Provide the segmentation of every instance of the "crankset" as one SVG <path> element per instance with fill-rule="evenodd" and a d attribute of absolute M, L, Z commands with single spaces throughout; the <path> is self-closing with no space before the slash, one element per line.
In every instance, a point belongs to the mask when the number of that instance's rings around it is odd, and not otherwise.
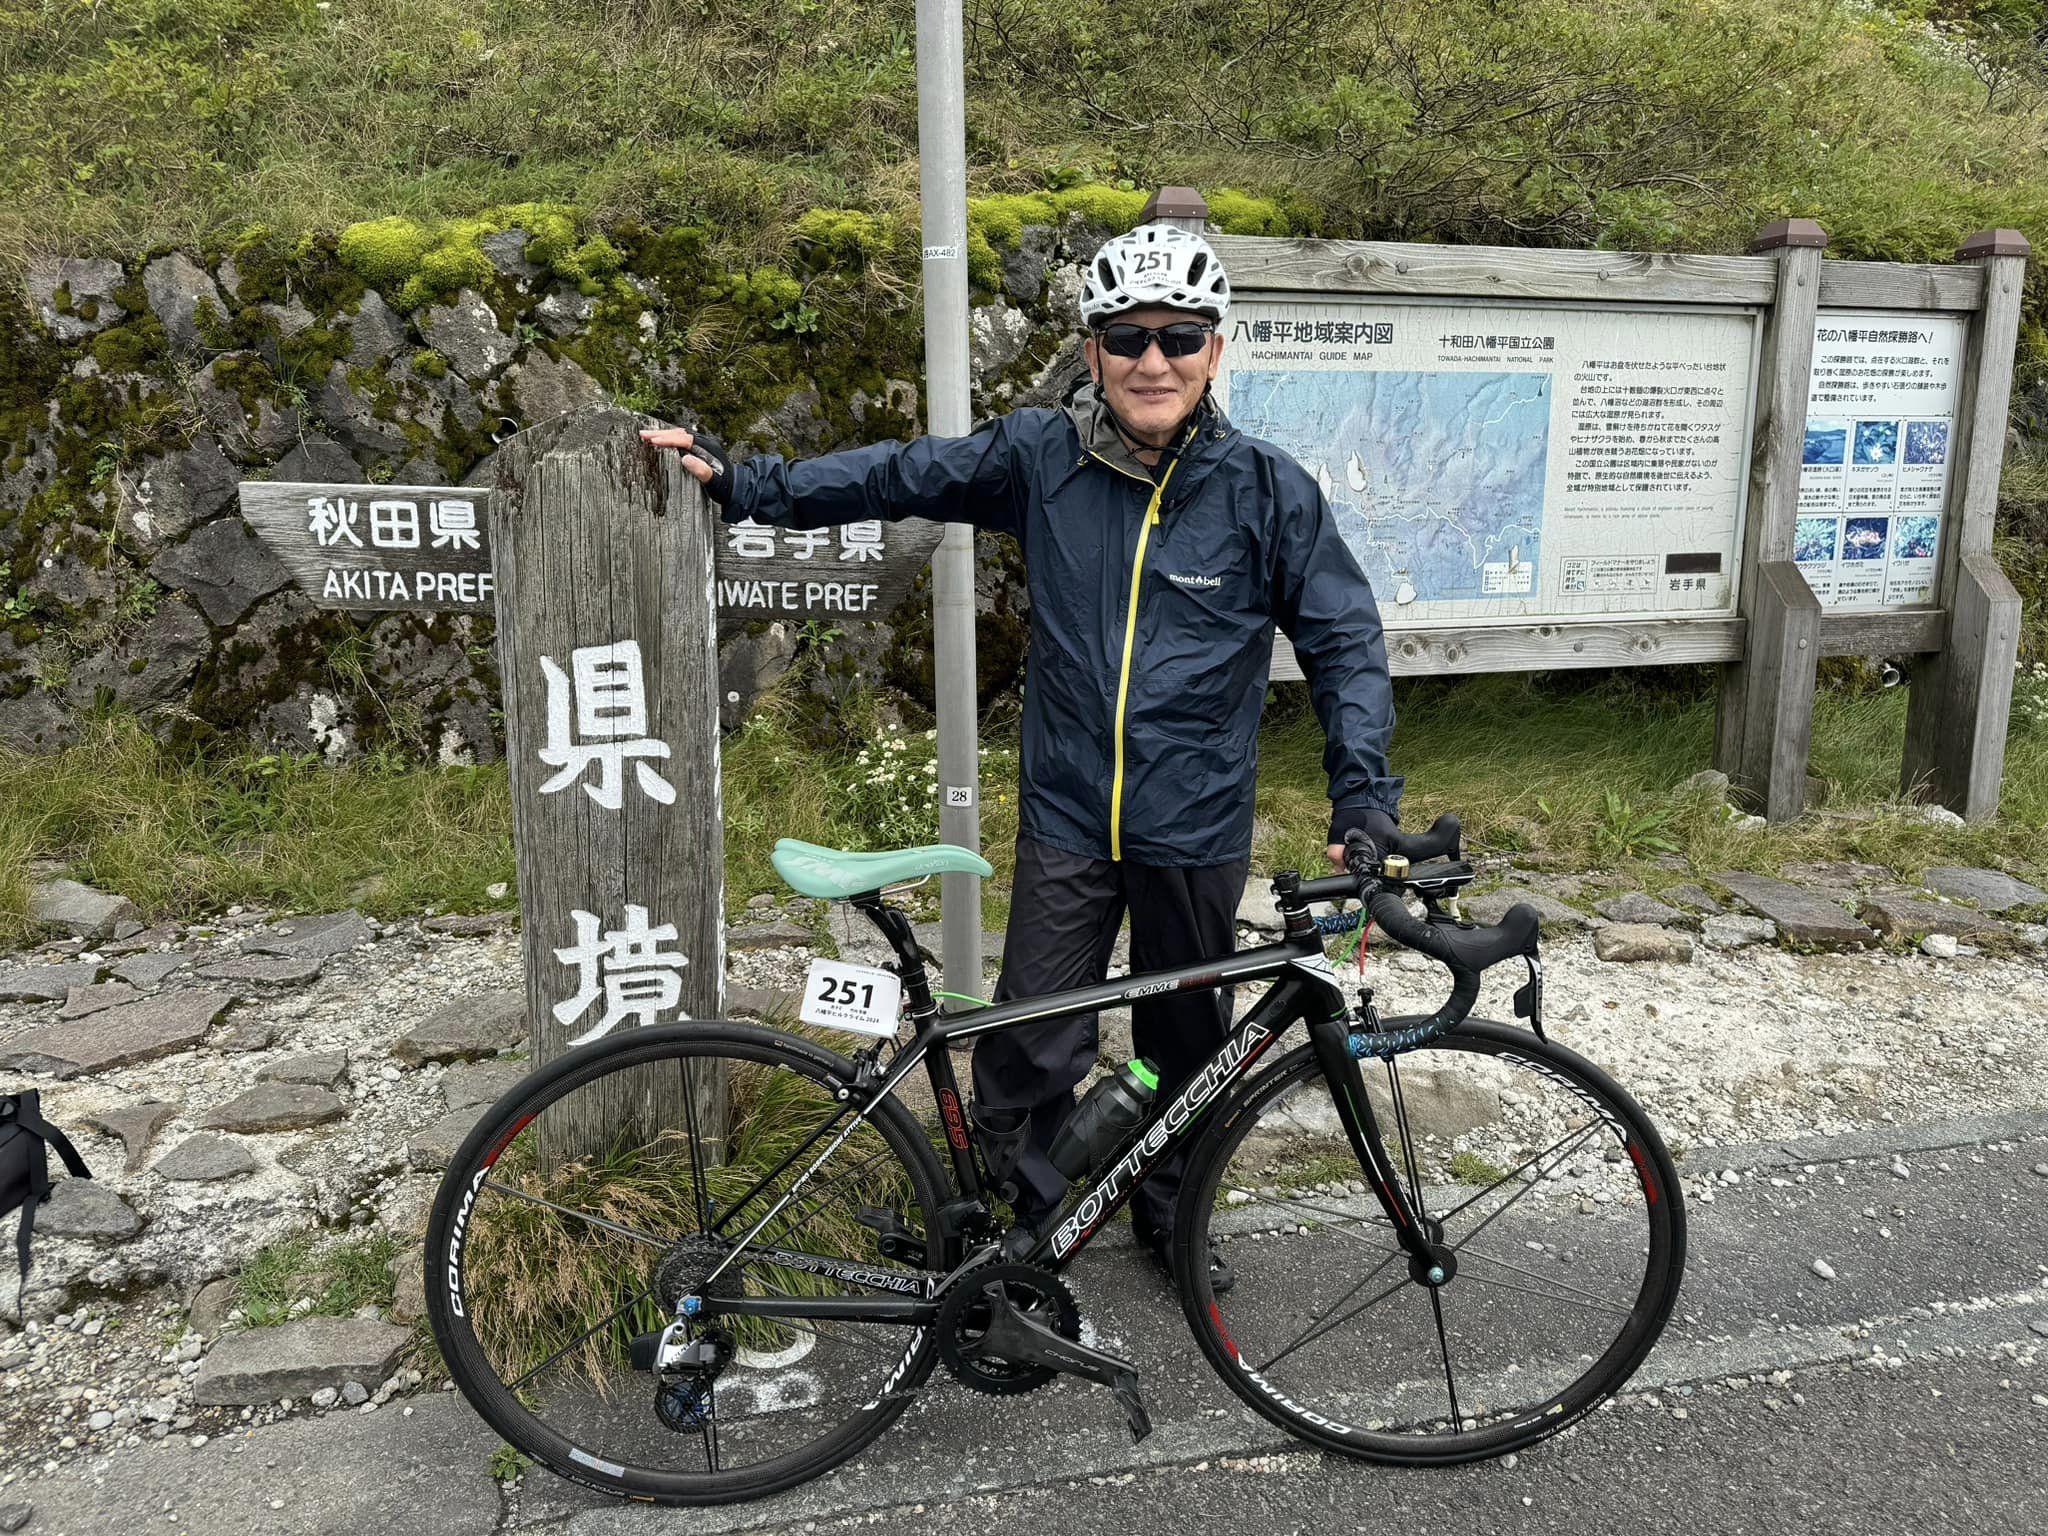
<path fill-rule="evenodd" d="M 1135 1441 L 1147 1437 L 1152 1430 L 1131 1363 L 1080 1342 L 1079 1313 L 1069 1290 L 1056 1274 L 1026 1263 L 1000 1262 L 975 1267 L 953 1281 L 942 1294 L 935 1328 L 941 1358 L 954 1377 L 975 1390 L 1001 1396 L 1032 1391 L 1060 1374 L 1070 1374 L 1109 1387 L 1125 1413 Z"/>

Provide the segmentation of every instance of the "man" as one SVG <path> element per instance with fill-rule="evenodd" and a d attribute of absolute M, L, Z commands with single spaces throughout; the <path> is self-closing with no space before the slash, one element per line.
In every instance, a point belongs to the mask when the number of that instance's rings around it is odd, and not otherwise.
<path fill-rule="evenodd" d="M 724 517 L 808 529 L 873 518 L 959 521 L 1015 534 L 1024 548 L 1031 602 L 1016 865 L 998 1001 L 1101 982 L 1126 908 L 1135 972 L 1184 965 L 1230 953 L 1251 846 L 1258 727 L 1275 622 L 1293 639 L 1327 738 L 1333 863 L 1349 828 L 1391 829 L 1402 784 L 1386 768 L 1393 709 L 1380 620 L 1369 588 L 1313 479 L 1279 448 L 1235 431 L 1211 397 L 1230 294 L 1222 264 L 1200 236 L 1155 223 L 1110 240 L 1087 265 L 1080 302 L 1090 379 L 1063 409 L 1018 409 L 961 437 L 880 443 L 795 463 L 763 455 L 734 466 L 689 455 L 682 461 L 724 508 Z M 1020 1219 L 1038 1225 L 1058 1207 L 1066 1185 L 1045 1155 L 1097 1053 L 1095 1017 L 987 1036 L 973 1056 L 974 1114 L 993 1177 L 1006 1183 Z M 1148 998 L 1133 1006 L 1134 1047 L 1158 1068 L 1161 1095 L 1172 1094 L 1214 1050 L 1228 1025 L 1224 994 Z M 1165 1163 L 1133 1198 L 1134 1231 L 1163 1267 L 1184 1157 Z M 656 446 L 692 447 L 688 430 L 642 432 Z M 1224 1290 L 1233 1278 L 1212 1251 L 1212 1283 Z"/>

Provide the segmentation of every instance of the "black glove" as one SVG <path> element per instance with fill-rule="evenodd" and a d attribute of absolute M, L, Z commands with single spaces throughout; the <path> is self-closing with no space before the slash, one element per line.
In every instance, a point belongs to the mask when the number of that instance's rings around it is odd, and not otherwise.
<path fill-rule="evenodd" d="M 1377 850 L 1384 855 L 1389 846 L 1389 836 L 1397 830 L 1397 823 L 1388 813 L 1375 807 L 1351 806 L 1333 807 L 1329 839 L 1330 844 L 1344 844 L 1347 832 L 1355 828 L 1363 830 L 1372 839 Z"/>
<path fill-rule="evenodd" d="M 715 436 L 701 429 L 692 429 L 692 446 L 684 452 L 706 464 L 713 471 L 711 479 L 703 484 L 707 496 L 722 508 L 728 505 L 734 493 L 735 484 L 733 468 L 723 443 Z"/>

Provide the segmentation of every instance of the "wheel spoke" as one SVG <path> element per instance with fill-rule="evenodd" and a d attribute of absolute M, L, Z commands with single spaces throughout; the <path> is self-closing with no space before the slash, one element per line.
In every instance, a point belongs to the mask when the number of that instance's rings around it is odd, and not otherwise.
<path fill-rule="evenodd" d="M 813 1220 L 829 1207 L 832 1195 L 849 1180 L 863 1173 L 884 1158 L 891 1155 L 891 1150 L 886 1144 L 850 1169 L 835 1175 L 822 1186 L 807 1194 L 808 1209 L 790 1225 L 773 1234 L 771 1239 L 774 1244 L 786 1245 Z"/>
<path fill-rule="evenodd" d="M 1573 1297 L 1514 1284 L 1510 1282 L 1461 1270 L 1458 1278 L 1478 1285 L 1516 1292 L 1558 1302 L 1592 1311 L 1600 1311 L 1626 1318 L 1632 1315 L 1632 1309 L 1607 1302 L 1595 1300 L 1581 1300 Z"/>
<path fill-rule="evenodd" d="M 493 1180 L 485 1183 L 483 1188 L 514 1197 L 597 1227 L 636 1242 L 663 1250 L 671 1246 L 671 1240 L 654 1237 L 608 1219 L 582 1212 L 523 1190 Z"/>
<path fill-rule="evenodd" d="M 703 1413 L 703 1426 L 706 1432 L 707 1469 L 714 1474 L 720 1471 L 718 1429 L 716 1406 L 716 1382 L 707 1384 Z"/>
<path fill-rule="evenodd" d="M 1461 1245 L 1457 1250 L 1461 1263 L 1472 1258 L 1479 1258 L 1500 1268 L 1533 1281 L 1549 1283 L 1575 1293 L 1589 1305 L 1606 1307 L 1627 1316 L 1631 1308 L 1618 1306 L 1595 1293 L 1553 1276 L 1545 1276 L 1511 1263 L 1487 1252 Z"/>
<path fill-rule="evenodd" d="M 1443 1362 L 1450 1410 L 1450 1422 L 1454 1433 L 1461 1429 L 1461 1424 L 1454 1373 L 1444 1324 L 1441 1287 L 1432 1286 L 1429 1291 L 1434 1315 L 1435 1327 Z"/>
<path fill-rule="evenodd" d="M 1241 1190 L 1255 1202 L 1294 1208 L 1327 1219 L 1331 1224 L 1330 1230 L 1376 1250 L 1376 1246 L 1363 1236 L 1348 1229 L 1348 1224 L 1377 1226 L 1392 1232 L 1392 1224 L 1381 1214 L 1348 1212 L 1283 1195 L 1261 1196 L 1250 1190 Z M 1233 1184 L 1230 1188 L 1241 1188 Z"/>
<path fill-rule="evenodd" d="M 678 1059 L 683 1078 L 686 1126 L 690 1144 L 694 1202 L 697 1213 L 698 1231 L 703 1232 L 709 1229 L 709 1201 L 692 1066 L 693 1057 L 685 1055 Z"/>
<path fill-rule="evenodd" d="M 1474 1239 L 1502 1215 L 1515 1206 L 1542 1182 L 1543 1176 L 1540 1172 L 1538 1178 L 1526 1182 L 1506 1201 L 1489 1214 L 1461 1239 L 1450 1244 L 1455 1251 Z M 1580 1133 L 1579 1140 L 1564 1148 L 1567 1153 L 1572 1150 L 1590 1134 L 1590 1130 Z M 1450 1212 L 1439 1218 L 1446 1223 L 1455 1212 Z M 1463 1210 L 1466 1206 L 1460 1206 L 1458 1210 Z"/>
<path fill-rule="evenodd" d="M 1351 1311 L 1320 1327 L 1314 1327 L 1268 1360 L 1262 1370 L 1269 1371 L 1288 1355 L 1304 1345 L 1326 1336 L 1358 1316 L 1378 1305 L 1382 1301 L 1413 1282 L 1404 1275 L 1394 1283 Z M 1377 1273 L 1398 1257 L 1398 1253 L 1388 1257 L 1373 1273 Z M 1355 1294 L 1358 1287 L 1354 1287 L 1349 1294 Z"/>
<path fill-rule="evenodd" d="M 650 1285 L 620 1307 L 587 1329 L 514 1381 L 504 1385 L 508 1393 L 515 1394 L 529 1381 L 556 1363 L 576 1348 L 617 1321 L 652 1297 L 654 1288 Z"/>
<path fill-rule="evenodd" d="M 1597 1128 L 1598 1122 L 1575 1131 L 1569 1131 L 1549 1147 L 1535 1154 L 1494 1182 L 1440 1215 L 1438 1219 L 1447 1223 L 1452 1218 L 1499 1188 L 1518 1179 L 1522 1172 L 1561 1149 L 1573 1150 Z M 1534 1188 L 1537 1181 L 1524 1181 L 1521 1193 Z"/>

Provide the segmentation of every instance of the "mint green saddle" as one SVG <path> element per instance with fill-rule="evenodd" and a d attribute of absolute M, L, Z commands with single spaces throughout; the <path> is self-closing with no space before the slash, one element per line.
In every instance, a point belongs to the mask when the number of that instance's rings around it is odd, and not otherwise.
<path fill-rule="evenodd" d="M 993 868 L 980 856 L 956 845 L 938 844 L 881 852 L 849 852 L 786 838 L 777 841 L 770 859 L 778 873 L 793 889 L 806 896 L 824 899 L 841 899 L 940 872 L 967 872 L 988 878 Z"/>

